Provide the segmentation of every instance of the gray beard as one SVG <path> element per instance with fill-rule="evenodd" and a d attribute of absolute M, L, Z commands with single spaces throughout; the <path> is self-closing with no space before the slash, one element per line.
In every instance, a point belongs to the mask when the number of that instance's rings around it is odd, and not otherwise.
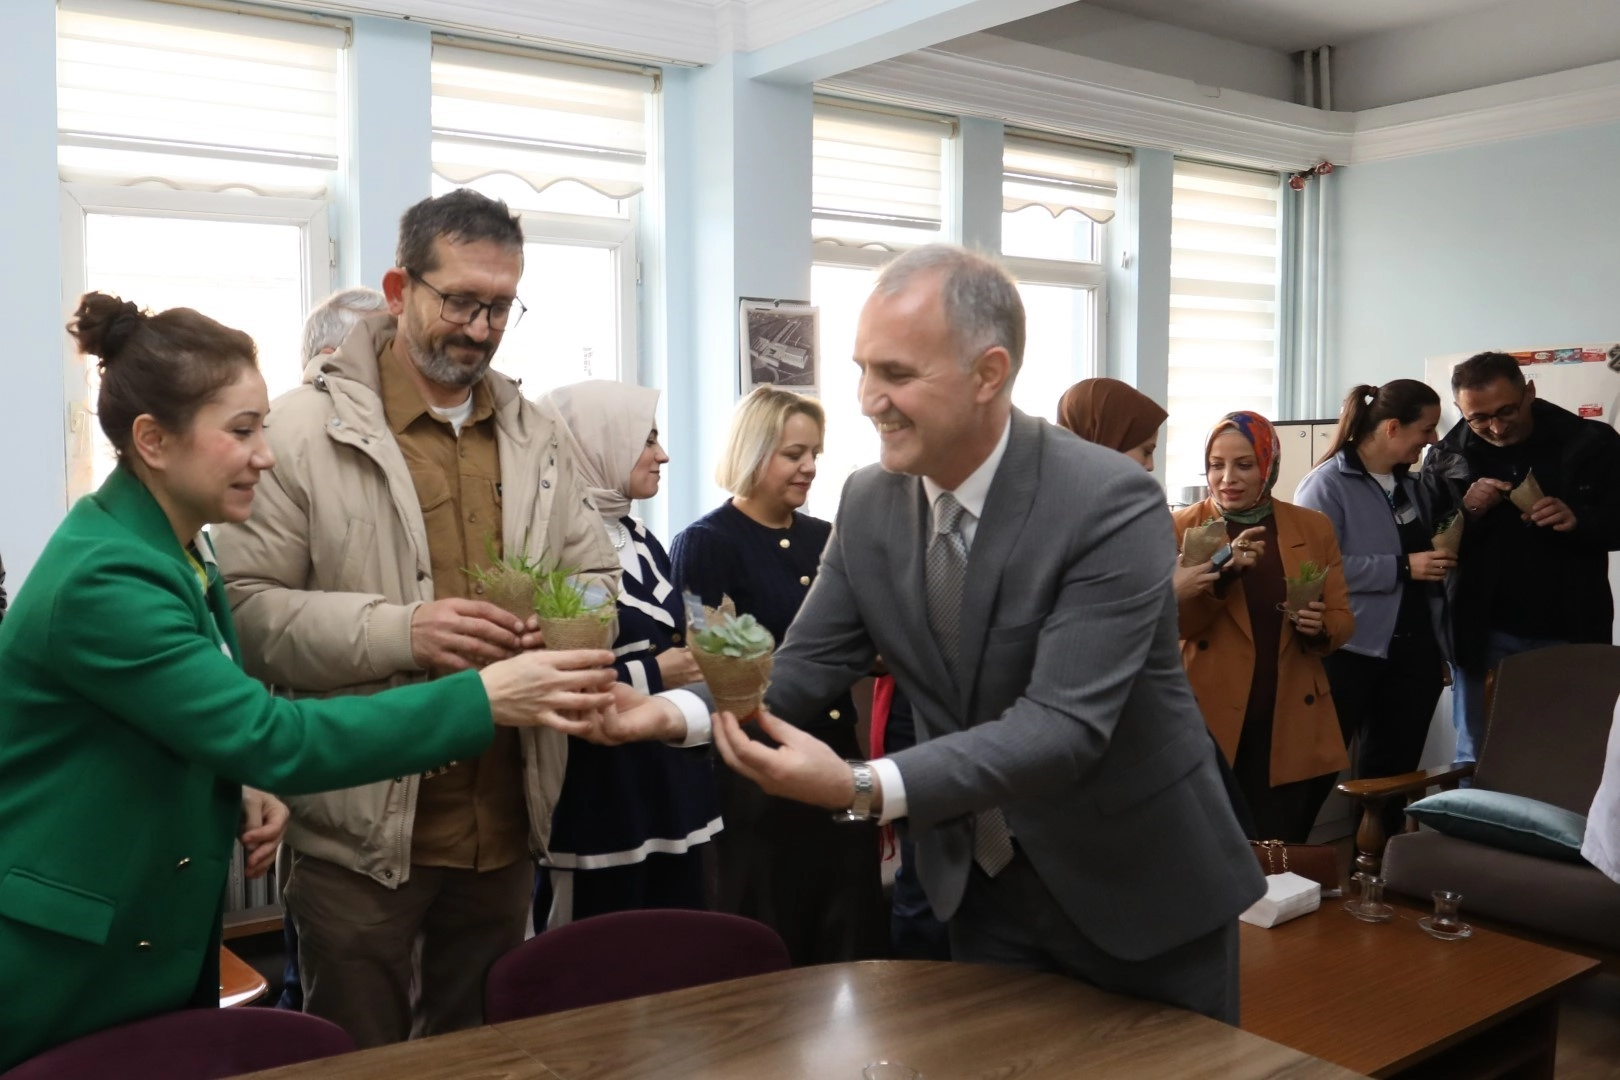
<path fill-rule="evenodd" d="M 488 349 L 482 361 L 472 367 L 464 367 L 451 359 L 445 347 L 451 343 L 448 339 L 437 349 L 431 351 L 421 346 L 412 334 L 405 333 L 405 342 L 411 359 L 423 376 L 435 384 L 448 388 L 461 389 L 471 387 L 482 379 L 491 365 L 494 349 Z"/>

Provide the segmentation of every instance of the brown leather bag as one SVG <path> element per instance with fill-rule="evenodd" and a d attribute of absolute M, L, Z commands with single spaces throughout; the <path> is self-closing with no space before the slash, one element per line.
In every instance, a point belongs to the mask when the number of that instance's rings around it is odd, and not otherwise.
<path fill-rule="evenodd" d="M 1287 844 L 1281 841 L 1250 841 L 1262 871 L 1268 875 L 1290 872 L 1318 883 L 1322 888 L 1325 895 L 1339 895 L 1341 880 L 1338 852 L 1331 845 L 1311 844 Z"/>

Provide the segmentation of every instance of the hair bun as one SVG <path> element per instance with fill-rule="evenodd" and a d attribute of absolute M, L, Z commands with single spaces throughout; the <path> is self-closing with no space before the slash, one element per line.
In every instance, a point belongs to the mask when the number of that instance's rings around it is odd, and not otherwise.
<path fill-rule="evenodd" d="M 103 367 L 116 361 L 131 338 L 148 317 L 136 304 L 105 293 L 93 292 L 83 296 L 68 329 L 77 341 L 82 352 L 99 357 Z"/>

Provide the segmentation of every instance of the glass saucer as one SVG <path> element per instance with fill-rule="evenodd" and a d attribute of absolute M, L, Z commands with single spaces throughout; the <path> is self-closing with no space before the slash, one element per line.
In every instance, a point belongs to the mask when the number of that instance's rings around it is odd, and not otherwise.
<path fill-rule="evenodd" d="M 1350 914 L 1360 920 L 1375 923 L 1388 922 L 1394 916 L 1394 910 L 1392 906 L 1382 903 L 1372 905 L 1370 910 L 1364 907 L 1362 902 L 1358 899 L 1353 899 L 1343 903 L 1343 909 Z"/>
<path fill-rule="evenodd" d="M 1464 922 L 1456 932 L 1448 932 L 1436 929 L 1433 925 L 1432 916 L 1426 916 L 1417 920 L 1418 926 L 1432 937 L 1442 940 L 1462 940 L 1472 937 L 1472 927 Z"/>

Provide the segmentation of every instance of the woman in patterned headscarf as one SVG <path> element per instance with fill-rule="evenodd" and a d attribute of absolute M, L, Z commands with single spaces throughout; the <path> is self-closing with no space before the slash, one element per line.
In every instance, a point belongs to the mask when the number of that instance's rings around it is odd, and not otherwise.
<path fill-rule="evenodd" d="M 1232 550 L 1220 578 L 1206 591 L 1180 601 L 1183 662 L 1206 722 L 1238 779 L 1261 839 L 1304 843 L 1338 772 L 1348 760 L 1321 658 L 1344 643 L 1354 630 L 1339 549 L 1330 521 L 1320 513 L 1274 499 L 1271 492 L 1278 475 L 1280 444 L 1270 422 L 1255 412 L 1235 412 L 1217 422 L 1205 445 L 1210 497 L 1173 515 L 1178 539 L 1191 527 L 1223 518 Z M 1295 613 L 1284 612 L 1288 578 L 1297 578 L 1306 562 L 1327 570 L 1323 597 Z"/>

